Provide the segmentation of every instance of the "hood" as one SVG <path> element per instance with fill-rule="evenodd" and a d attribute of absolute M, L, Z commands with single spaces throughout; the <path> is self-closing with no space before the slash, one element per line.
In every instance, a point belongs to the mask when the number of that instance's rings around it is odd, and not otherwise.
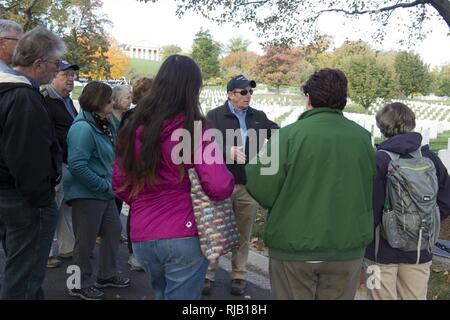
<path fill-rule="evenodd" d="M 2 93 L 17 87 L 22 86 L 31 86 L 31 84 L 27 78 L 26 77 L 13 74 L 9 73 L 2 72 L 1 74 L 0 72 L 0 93 Z"/>
<path fill-rule="evenodd" d="M 420 133 L 412 132 L 408 132 L 410 133 L 400 134 L 390 138 L 377 145 L 377 150 L 383 149 L 384 150 L 391 151 L 395 153 L 402 154 L 408 154 L 420 148 L 421 147 L 422 137 Z"/>

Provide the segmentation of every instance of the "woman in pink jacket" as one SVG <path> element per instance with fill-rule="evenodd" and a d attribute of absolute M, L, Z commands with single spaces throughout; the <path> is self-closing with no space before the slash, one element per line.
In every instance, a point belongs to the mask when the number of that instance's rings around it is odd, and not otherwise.
<path fill-rule="evenodd" d="M 223 163 L 211 163 L 208 159 L 200 161 L 193 161 L 194 145 L 192 138 L 183 141 L 188 148 L 182 149 L 184 162 L 180 165 L 175 156 L 180 144 L 179 138 L 174 138 L 176 129 L 188 131 L 190 137 L 194 137 L 194 122 L 203 123 L 204 119 L 199 104 L 199 96 L 202 84 L 201 70 L 193 60 L 185 56 L 172 55 L 163 63 L 155 79 L 149 95 L 139 102 L 136 111 L 120 132 L 118 142 L 113 177 L 113 189 L 117 196 L 130 205 L 132 212 L 130 231 L 134 252 L 146 271 L 150 276 L 156 299 L 199 299 L 208 265 L 208 261 L 201 252 L 190 194 L 190 183 L 187 170 L 195 167 L 205 193 L 213 200 L 223 200 L 231 195 L 234 185 L 234 178 Z M 203 149 L 213 142 L 201 142 Z"/>

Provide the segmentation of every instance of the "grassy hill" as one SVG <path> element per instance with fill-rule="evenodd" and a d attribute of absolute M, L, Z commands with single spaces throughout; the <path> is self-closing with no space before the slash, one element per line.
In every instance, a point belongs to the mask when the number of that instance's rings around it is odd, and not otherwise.
<path fill-rule="evenodd" d="M 155 76 L 157 73 L 162 63 L 161 61 L 154 61 L 139 59 L 131 59 L 130 67 L 129 68 L 128 73 L 130 72 L 134 74 L 149 76 Z"/>

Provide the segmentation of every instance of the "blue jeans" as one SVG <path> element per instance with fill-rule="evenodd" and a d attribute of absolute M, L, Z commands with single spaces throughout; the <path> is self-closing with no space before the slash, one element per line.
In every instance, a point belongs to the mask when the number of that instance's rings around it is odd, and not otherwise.
<path fill-rule="evenodd" d="M 133 243 L 133 251 L 140 263 L 142 263 L 145 270 L 150 277 L 152 286 L 155 292 L 155 300 L 195 300 L 200 299 L 208 266 L 208 261 L 202 253 L 200 247 L 199 239 L 195 237 L 186 238 L 166 239 Z"/>
<path fill-rule="evenodd" d="M 40 208 L 36 208 L 30 207 L 25 199 L 15 190 L 1 190 L 0 195 L 0 223 L 6 232 L 5 243 L 7 249 L 4 276 L 4 280 L 0 292 L 0 299 L 44 299 L 44 295 L 41 287 L 45 277 L 46 265 L 56 226 L 58 216 L 58 212 L 55 201 L 50 207 Z"/>

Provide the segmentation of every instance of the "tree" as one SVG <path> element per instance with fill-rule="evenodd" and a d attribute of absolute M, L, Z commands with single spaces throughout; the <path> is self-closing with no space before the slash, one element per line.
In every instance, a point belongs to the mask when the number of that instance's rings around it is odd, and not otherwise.
<path fill-rule="evenodd" d="M 350 56 L 344 59 L 340 63 L 340 67 L 345 73 L 348 79 L 348 95 L 353 101 L 360 104 L 366 109 L 367 109 L 379 98 L 387 99 L 392 98 L 395 93 L 395 81 L 392 73 L 387 66 L 377 61 L 375 54 L 367 51 L 366 53 Z"/>
<path fill-rule="evenodd" d="M 111 45 L 107 53 L 108 62 L 109 62 L 111 66 L 110 73 L 112 79 L 118 79 L 126 74 L 130 64 L 130 58 L 122 52 L 116 40 L 110 40 Z"/>
<path fill-rule="evenodd" d="M 306 61 L 305 61 L 301 51 L 299 48 L 290 48 L 279 46 L 270 46 L 264 48 L 265 55 L 258 57 L 256 71 L 258 80 L 268 85 L 273 86 L 278 90 L 282 85 L 295 86 L 299 86 L 313 71 L 313 67 Z"/>
<path fill-rule="evenodd" d="M 200 68 L 202 72 L 203 79 L 207 81 L 213 78 L 220 76 L 220 71 L 219 56 L 221 52 L 221 46 L 217 42 L 213 40 L 211 35 L 209 31 L 201 29 L 195 36 L 192 47 L 192 58 L 196 61 Z"/>
<path fill-rule="evenodd" d="M 378 30 L 374 37 L 382 41 L 388 24 L 396 24 L 402 26 L 404 19 L 399 19 L 397 13 L 401 11 L 408 11 L 410 18 L 408 22 L 403 25 L 409 35 L 409 39 L 423 39 L 427 30 L 423 29 L 424 22 L 434 16 L 438 16 L 450 28 L 450 1 L 444 0 L 345 0 L 338 1 L 334 0 L 261 0 L 257 1 L 241 0 L 228 1 L 218 0 L 175 0 L 178 4 L 176 14 L 182 17 L 186 12 L 192 11 L 220 24 L 226 22 L 233 22 L 238 26 L 243 23 L 252 23 L 257 30 L 259 36 L 267 39 L 290 44 L 297 42 L 306 43 L 312 40 L 318 19 L 330 13 L 336 13 L 346 17 L 353 18 L 365 15 L 369 16 Z M 138 0 L 146 2 L 156 2 L 159 0 Z"/>
<path fill-rule="evenodd" d="M 227 45 L 227 52 L 231 53 L 240 52 L 246 52 L 248 48 L 248 47 L 251 43 L 251 41 L 243 38 L 239 36 L 240 37 L 234 37 L 230 39 Z"/>
<path fill-rule="evenodd" d="M 9 19 L 13 20 L 21 24 L 26 32 L 38 25 L 45 25 L 45 23 L 50 17 L 52 12 L 58 11 L 59 4 L 61 4 L 61 0 L 54 3 L 50 0 L 7 0 L 3 1 L 0 1 L 0 18 Z"/>
<path fill-rule="evenodd" d="M 183 51 L 182 50 L 179 46 L 175 45 L 167 45 L 162 47 L 162 59 L 164 60 L 168 58 L 170 56 L 175 54 L 179 54 Z"/>
<path fill-rule="evenodd" d="M 255 52 L 245 52 L 239 51 L 237 52 L 232 52 L 222 59 L 220 63 L 223 69 L 224 73 L 223 78 L 228 80 L 235 76 L 240 74 L 244 74 L 251 78 L 255 78 L 255 73 L 258 56 Z"/>
<path fill-rule="evenodd" d="M 418 93 L 425 94 L 429 93 L 431 81 L 431 77 L 428 66 L 423 62 L 419 55 L 412 52 L 407 52 L 403 51 L 398 53 L 395 60 L 395 67 L 397 75 L 398 75 L 400 91 L 406 96 L 410 96 L 414 93 Z"/>
<path fill-rule="evenodd" d="M 96 78 L 109 76 L 111 66 L 108 60 L 107 54 L 109 47 L 105 26 L 112 24 L 107 18 L 99 12 L 103 5 L 101 0 L 11 0 L 0 0 L 0 18 L 5 18 L 14 20 L 21 23 L 25 30 L 31 29 L 38 25 L 42 25 L 53 31 L 63 38 L 68 48 L 65 58 L 71 62 L 76 63 L 80 66 L 80 73 L 83 75 L 94 75 Z"/>
<path fill-rule="evenodd" d="M 450 64 L 449 64 L 442 66 L 438 72 L 436 74 L 435 79 L 435 83 L 436 89 L 435 94 L 439 96 L 445 96 L 450 97 Z"/>

